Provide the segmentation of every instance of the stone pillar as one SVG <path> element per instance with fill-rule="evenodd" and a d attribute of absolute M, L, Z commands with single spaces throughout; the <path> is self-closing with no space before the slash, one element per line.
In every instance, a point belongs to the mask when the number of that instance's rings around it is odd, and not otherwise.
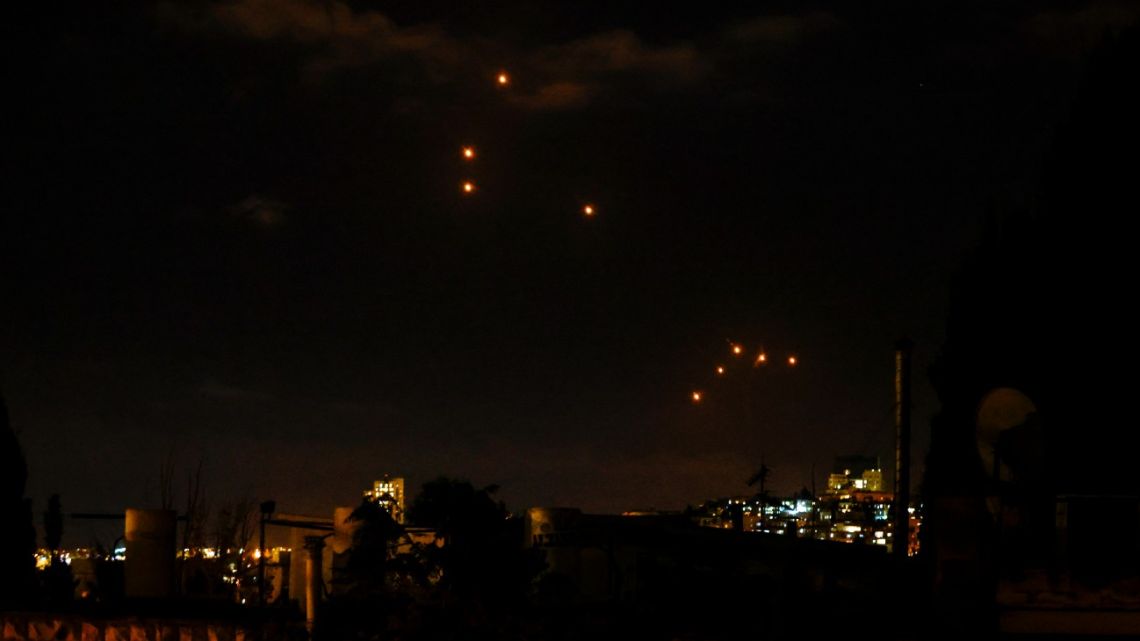
<path fill-rule="evenodd" d="M 305 536 L 304 541 L 304 547 L 307 553 L 305 564 L 305 602 L 306 626 L 311 638 L 316 623 L 317 613 L 322 591 L 322 560 L 325 544 L 323 536 Z"/>

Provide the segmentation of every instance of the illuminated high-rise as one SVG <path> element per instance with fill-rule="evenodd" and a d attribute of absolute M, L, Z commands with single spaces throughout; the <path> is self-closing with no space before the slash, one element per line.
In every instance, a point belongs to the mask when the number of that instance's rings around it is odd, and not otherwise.
<path fill-rule="evenodd" d="M 385 475 L 383 479 L 375 481 L 372 488 L 364 491 L 364 498 L 379 505 L 387 511 L 397 523 L 404 523 L 405 507 L 404 478 Z"/>

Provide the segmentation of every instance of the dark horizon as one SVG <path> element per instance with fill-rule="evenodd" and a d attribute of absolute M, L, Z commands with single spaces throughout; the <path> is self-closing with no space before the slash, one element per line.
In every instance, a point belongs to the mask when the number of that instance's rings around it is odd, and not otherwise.
<path fill-rule="evenodd" d="M 1011 219 L 1039 212 L 1054 138 L 1082 91 L 1085 70 L 1108 38 L 1136 22 L 1140 8 L 1123 2 L 970 4 L 948 10 L 897 3 L 874 10 L 827 2 L 645 15 L 634 3 L 505 5 L 447 11 L 441 3 L 279 3 L 134 3 L 56 13 L 24 8 L 10 38 L 21 100 L 12 104 L 11 198 L 4 237 L 6 309 L 0 349 L 0 385 L 28 463 L 35 512 L 58 492 L 67 511 L 106 511 L 157 504 L 160 461 L 173 450 L 183 471 L 204 456 L 208 499 L 273 498 L 282 512 L 319 513 L 359 500 L 360 492 L 385 473 L 407 477 L 410 489 L 441 474 L 499 486 L 508 507 L 573 506 L 592 512 L 670 508 L 752 491 L 744 484 L 765 457 L 773 492 L 786 494 L 823 481 L 835 455 L 877 454 L 892 468 L 893 342 L 903 335 L 915 340 L 915 487 L 938 403 L 925 373 L 943 347 L 951 281 L 975 248 Z M 798 362 L 794 369 L 772 362 L 752 389 L 752 424 L 738 394 L 715 384 L 714 366 L 731 362 L 729 340 Z M 467 178 L 479 187 L 468 197 L 458 187 Z M 478 150 L 471 163 L 459 156 L 465 144 Z M 509 87 L 495 86 L 500 69 L 511 74 Z M 707 392 L 700 406 L 688 400 L 694 388 Z"/>

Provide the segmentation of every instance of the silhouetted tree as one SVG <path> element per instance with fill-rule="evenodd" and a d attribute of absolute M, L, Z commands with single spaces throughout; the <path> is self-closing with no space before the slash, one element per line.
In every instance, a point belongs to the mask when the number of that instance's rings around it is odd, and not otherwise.
<path fill-rule="evenodd" d="M 206 541 L 206 524 L 209 519 L 209 509 L 205 499 L 205 490 L 203 484 L 203 474 L 204 458 L 200 456 L 196 466 L 193 470 L 187 470 L 187 490 L 185 520 L 183 531 L 183 549 L 204 546 Z"/>
<path fill-rule="evenodd" d="M 409 521 L 414 525 L 433 528 L 443 540 L 443 546 L 424 549 L 427 558 L 437 564 L 442 573 L 440 586 L 461 599 L 477 598 L 484 606 L 501 607 L 516 603 L 525 596 L 533 580 L 542 569 L 542 563 L 532 550 L 523 547 L 521 521 L 511 517 L 504 504 L 493 499 L 498 487 L 493 485 L 477 490 L 470 482 L 441 477 L 423 485 L 408 511 Z"/>
<path fill-rule="evenodd" d="M 163 457 L 160 462 L 159 475 L 159 483 L 160 505 L 161 509 L 167 510 L 174 509 L 174 485 L 175 463 L 175 454 L 173 446 Z"/>
<path fill-rule="evenodd" d="M 365 500 L 350 514 L 349 521 L 355 524 L 353 534 L 351 551 L 345 574 L 351 579 L 347 592 L 351 594 L 365 592 L 372 593 L 386 590 L 388 583 L 386 579 L 389 558 L 393 545 L 400 535 L 401 529 L 384 509 L 372 502 Z"/>
<path fill-rule="evenodd" d="M 229 549 L 238 550 L 246 547 L 253 535 L 257 523 L 258 505 L 257 501 L 251 498 L 244 498 L 234 502 L 222 504 L 215 514 L 211 536 L 213 546 L 220 551 Z"/>
<path fill-rule="evenodd" d="M 329 603 L 321 636 L 328 638 L 385 638 L 390 626 L 400 627 L 391 618 L 407 611 L 411 597 L 403 591 L 398 570 L 407 560 L 401 560 L 400 544 L 407 539 L 403 527 L 394 521 L 386 509 L 365 499 L 350 515 L 349 520 L 354 526 L 351 546 L 343 563 L 333 568 L 334 596 Z"/>
<path fill-rule="evenodd" d="M 19 604 L 28 601 L 34 581 L 34 569 L 35 531 L 32 521 L 31 501 L 24 498 L 27 473 L 26 463 L 15 434 L 10 426 L 7 405 L 0 394 L 0 524 L 0 581 L 0 606 L 7 604 Z"/>
<path fill-rule="evenodd" d="M 248 547 L 257 525 L 258 502 L 251 498 L 244 498 L 237 501 L 221 504 L 215 514 L 208 532 L 205 526 L 209 514 L 201 514 L 200 525 L 188 540 L 195 541 L 194 545 L 210 544 L 216 549 L 218 556 L 212 559 L 197 557 L 186 564 L 183 578 L 185 591 L 189 593 L 222 594 L 233 589 L 224 579 L 231 574 L 230 567 L 243 568 L 242 550 Z"/>
<path fill-rule="evenodd" d="M 44 583 L 48 600 L 54 604 L 70 601 L 73 595 L 74 582 L 70 567 L 61 557 L 61 545 L 63 530 L 63 516 L 59 494 L 53 494 L 49 499 L 48 508 L 44 515 L 44 533 L 45 547 L 50 551 L 50 563 L 44 574 Z"/>
<path fill-rule="evenodd" d="M 63 517 L 60 498 L 59 494 L 54 494 L 49 498 L 48 509 L 44 514 L 45 542 L 45 547 L 52 553 L 53 557 L 58 556 L 61 544 L 63 527 Z"/>

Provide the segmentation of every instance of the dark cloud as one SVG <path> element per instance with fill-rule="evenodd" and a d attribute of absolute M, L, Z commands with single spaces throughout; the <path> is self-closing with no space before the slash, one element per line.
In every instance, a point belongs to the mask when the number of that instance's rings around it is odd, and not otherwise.
<path fill-rule="evenodd" d="M 240 0 L 236 2 L 220 2 L 204 5 L 163 4 L 157 13 L 160 21 L 193 34 L 223 33 L 234 37 L 301 46 L 307 51 L 302 71 L 303 77 L 315 81 L 338 71 L 368 66 L 406 56 L 418 62 L 429 74 L 459 68 L 469 60 L 470 51 L 462 42 L 448 36 L 436 25 L 399 26 L 379 11 L 353 9 L 344 2 L 322 2 L 306 0 Z"/>
<path fill-rule="evenodd" d="M 593 35 L 561 44 L 541 48 L 524 55 L 522 68 L 538 79 L 538 87 L 532 91 L 515 93 L 511 98 L 515 103 L 531 109 L 561 109 L 586 106 L 595 96 L 619 93 L 632 87 L 642 91 L 649 89 L 683 90 L 690 88 L 711 72 L 711 61 L 691 43 L 660 45 L 649 44 L 630 31 L 620 30 Z"/>
<path fill-rule="evenodd" d="M 909 51 L 906 57 L 882 59 L 880 72 L 888 77 L 902 66 L 926 73 L 960 74 L 962 68 L 1015 67 L 1030 51 L 1073 58 L 1090 49 L 1107 34 L 1135 21 L 1140 12 L 1136 5 L 1112 0 L 1074 5 L 1041 6 L 1030 4 L 955 12 L 913 8 L 860 12 L 819 2 L 790 11 L 776 7 L 769 12 L 727 14 L 721 21 L 699 20 L 676 35 L 647 37 L 655 25 L 648 23 L 642 34 L 631 17 L 597 30 L 553 29 L 553 18 L 545 25 L 551 37 L 543 39 L 540 30 L 527 40 L 495 40 L 441 18 L 399 22 L 383 9 L 367 8 L 345 2 L 238 0 L 229 2 L 161 3 L 154 12 L 159 26 L 202 38 L 224 37 L 296 49 L 295 57 L 280 56 L 294 65 L 296 76 L 326 92 L 332 79 L 347 74 L 356 76 L 349 84 L 381 82 L 386 87 L 399 87 L 401 110 L 461 101 L 489 84 L 500 68 L 509 68 L 516 81 L 508 94 L 511 103 L 529 110 L 568 110 L 601 104 L 628 104 L 622 98 L 707 90 L 711 79 L 728 100 L 764 103 L 786 88 L 791 70 L 808 81 L 817 71 L 842 66 L 852 47 L 869 40 L 870 50 Z"/>
<path fill-rule="evenodd" d="M 557 110 L 581 107 L 588 103 L 594 90 L 589 86 L 582 83 L 566 81 L 560 81 L 540 86 L 534 91 L 529 93 L 521 92 L 514 92 L 508 97 L 512 103 L 527 109 L 544 110 Z"/>
<path fill-rule="evenodd" d="M 570 76 L 593 76 L 618 73 L 647 74 L 664 78 L 679 83 L 691 82 L 708 72 L 708 63 L 691 43 L 656 46 L 648 44 L 631 31 L 622 30 L 593 35 L 564 44 L 542 49 L 533 55 L 533 66 L 539 70 L 551 74 L 564 74 Z"/>
<path fill-rule="evenodd" d="M 285 203 L 275 200 L 256 195 L 251 195 L 229 207 L 229 212 L 233 215 L 253 222 L 258 225 L 265 227 L 273 227 L 279 225 L 284 220 L 284 214 L 288 207 Z"/>
<path fill-rule="evenodd" d="M 1069 57 L 1078 57 L 1087 53 L 1109 36 L 1119 33 L 1124 28 L 1137 23 L 1140 18 L 1140 4 L 1125 1 L 1108 0 L 1094 3 L 1063 5 L 1057 8 L 1044 8 L 1026 17 L 1019 26 L 1019 36 L 1028 46 L 1041 51 Z"/>
<path fill-rule="evenodd" d="M 759 45 L 790 45 L 802 43 L 807 38 L 820 36 L 842 27 L 841 21 L 832 12 L 809 10 L 802 14 L 764 15 L 755 17 L 734 25 L 726 26 L 725 33 L 727 41 Z"/>
<path fill-rule="evenodd" d="M 365 73 L 369 68 L 405 58 L 420 66 L 421 77 L 405 77 L 400 84 L 406 89 L 425 84 L 464 86 L 489 82 L 500 67 L 509 67 L 520 82 L 509 94 L 511 102 L 524 108 L 561 110 L 585 107 L 597 97 L 619 93 L 692 90 L 719 66 L 738 58 L 758 55 L 749 48 L 793 47 L 818 34 L 837 27 L 839 21 L 830 13 L 812 10 L 800 15 L 757 16 L 743 23 L 719 27 L 699 37 L 652 43 L 628 28 L 578 34 L 573 37 L 510 48 L 482 37 L 451 35 L 440 22 L 400 25 L 379 10 L 356 9 L 343 2 L 243 0 L 201 5 L 164 4 L 157 13 L 159 22 L 195 36 L 215 34 L 293 46 L 301 48 L 300 77 L 319 83 L 339 72 Z M 452 99 L 455 94 L 447 93 L 441 98 Z"/>

